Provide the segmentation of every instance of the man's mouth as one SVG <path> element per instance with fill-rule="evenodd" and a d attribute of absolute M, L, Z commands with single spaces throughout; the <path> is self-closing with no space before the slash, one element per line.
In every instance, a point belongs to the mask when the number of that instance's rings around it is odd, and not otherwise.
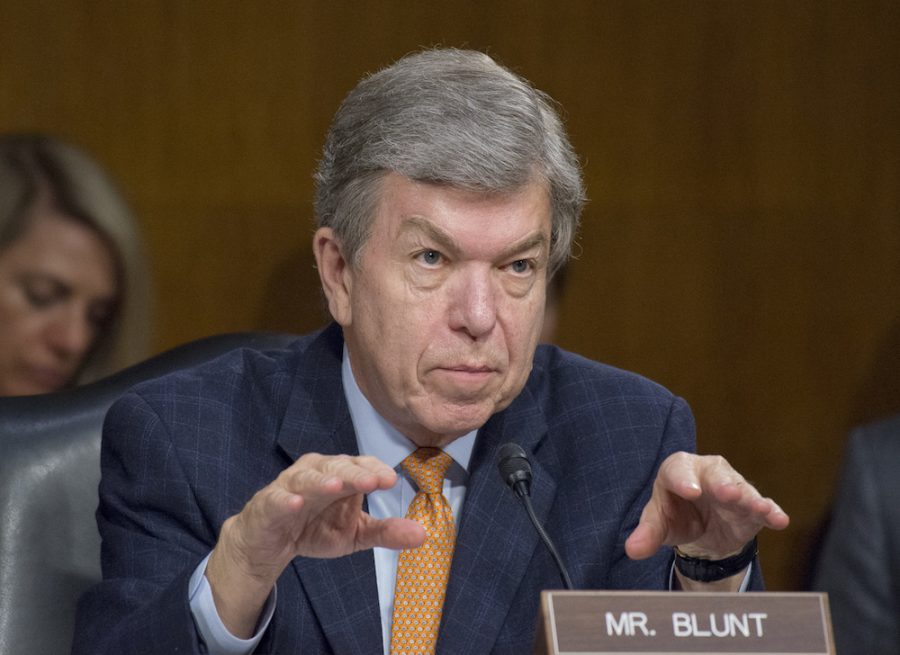
<path fill-rule="evenodd" d="M 494 368 L 486 365 L 468 364 L 464 364 L 460 365 L 454 365 L 443 367 L 446 370 L 456 372 L 477 374 L 484 373 L 490 373 L 494 371 Z"/>

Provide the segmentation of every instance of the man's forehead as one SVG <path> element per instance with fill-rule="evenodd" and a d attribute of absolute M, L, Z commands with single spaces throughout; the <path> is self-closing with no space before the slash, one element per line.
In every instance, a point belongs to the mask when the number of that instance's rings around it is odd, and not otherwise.
<path fill-rule="evenodd" d="M 503 214 L 514 213 L 516 218 L 550 219 L 550 193 L 546 184 L 536 180 L 514 189 L 495 191 L 466 188 L 449 184 L 414 180 L 395 173 L 390 173 L 381 181 L 376 216 L 389 209 L 388 215 L 406 222 L 410 217 L 419 216 L 431 223 L 439 223 L 444 211 L 450 212 L 461 207 L 474 212 L 483 210 L 491 214 Z M 419 222 L 408 227 L 427 228 L 423 223 Z"/>
<path fill-rule="evenodd" d="M 378 223 L 373 227 L 387 239 L 402 247 L 412 245 L 436 248 L 449 255 L 469 254 L 475 256 L 502 257 L 533 250 L 548 253 L 551 228 L 549 201 L 540 187 L 529 188 L 506 194 L 484 194 L 441 185 L 418 186 L 395 190 L 401 197 L 392 197 L 390 191 L 385 197 L 375 219 Z"/>
<path fill-rule="evenodd" d="M 420 215 L 411 215 L 401 219 L 399 225 L 398 236 L 422 236 L 431 241 L 450 250 L 461 250 L 461 245 L 453 232 Z M 539 228 L 524 233 L 519 237 L 507 242 L 506 250 L 519 252 L 528 249 L 545 247 L 549 241 L 549 231 Z"/>

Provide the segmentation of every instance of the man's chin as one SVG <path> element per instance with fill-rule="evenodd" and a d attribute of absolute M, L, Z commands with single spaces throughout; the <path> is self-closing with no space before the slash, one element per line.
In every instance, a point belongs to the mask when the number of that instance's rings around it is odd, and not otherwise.
<path fill-rule="evenodd" d="M 498 409 L 494 404 L 483 403 L 475 404 L 460 404 L 447 402 L 438 412 L 433 412 L 422 418 L 421 424 L 429 434 L 447 438 L 447 443 L 483 426 Z"/>

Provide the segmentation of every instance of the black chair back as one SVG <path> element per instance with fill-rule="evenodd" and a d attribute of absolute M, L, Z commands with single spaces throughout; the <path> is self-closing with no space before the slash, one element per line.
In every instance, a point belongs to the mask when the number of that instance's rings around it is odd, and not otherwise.
<path fill-rule="evenodd" d="M 125 390 L 142 381 L 206 361 L 241 346 L 264 350 L 282 348 L 296 337 L 272 333 L 236 333 L 204 338 L 173 349 L 98 382 L 69 391 L 32 397 L 0 398 L 0 655 L 31 653 L 70 653 L 77 600 L 86 589 L 100 580 L 100 540 L 94 515 L 98 504 L 99 456 L 102 425 L 107 409 Z"/>

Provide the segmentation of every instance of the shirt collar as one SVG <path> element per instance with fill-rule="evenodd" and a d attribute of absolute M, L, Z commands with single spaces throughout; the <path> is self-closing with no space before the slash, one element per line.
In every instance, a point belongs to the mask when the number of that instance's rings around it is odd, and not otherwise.
<path fill-rule="evenodd" d="M 380 415 L 361 391 L 354 377 L 350 363 L 349 353 L 345 344 L 343 351 L 342 364 L 342 378 L 344 391 L 357 439 L 360 454 L 375 457 L 390 466 L 395 468 L 418 447 L 402 434 Z M 477 432 L 474 430 L 453 441 L 443 448 L 463 470 L 467 471 Z"/>

